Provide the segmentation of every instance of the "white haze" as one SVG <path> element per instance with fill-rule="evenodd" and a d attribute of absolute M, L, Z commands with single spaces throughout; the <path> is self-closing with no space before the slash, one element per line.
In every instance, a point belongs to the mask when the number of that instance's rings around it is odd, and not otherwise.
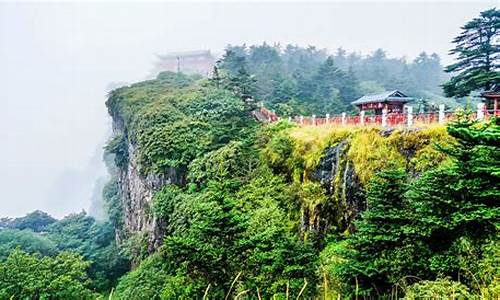
<path fill-rule="evenodd" d="M 459 27 L 483 10 L 493 7 L 497 1 L 477 1 L 473 2 L 419 3 L 320 3 L 316 4 L 296 3 L 146 3 L 49 3 L 0 3 L 0 216 L 19 216 L 36 209 L 41 209 L 59 217 L 71 212 L 88 209 L 95 181 L 105 173 L 100 160 L 102 146 L 109 132 L 109 119 L 104 105 L 106 88 L 112 82 L 134 82 L 148 77 L 156 54 L 179 50 L 210 49 L 220 53 L 226 44 L 259 43 L 264 41 L 316 46 L 333 50 L 341 46 L 350 51 L 355 50 L 366 55 L 377 48 L 384 48 L 392 56 L 414 58 L 420 51 L 437 52 L 446 64 L 452 60 L 447 55 L 451 40 L 459 31 Z"/>

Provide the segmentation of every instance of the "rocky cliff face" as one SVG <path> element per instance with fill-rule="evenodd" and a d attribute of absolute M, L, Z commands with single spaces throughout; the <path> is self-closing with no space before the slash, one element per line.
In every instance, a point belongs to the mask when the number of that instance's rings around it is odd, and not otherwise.
<path fill-rule="evenodd" d="M 314 223 L 318 224 L 317 231 L 324 231 L 333 225 L 353 230 L 352 222 L 366 206 L 364 189 L 361 184 L 356 174 L 352 163 L 347 157 L 348 141 L 344 140 L 335 146 L 326 149 L 315 171 L 311 175 L 311 179 L 320 183 L 330 200 L 327 204 L 318 207 L 318 211 L 314 214 L 318 220 Z"/>
<path fill-rule="evenodd" d="M 119 239 L 138 233 L 145 234 L 148 238 L 148 246 L 150 252 L 161 244 L 163 236 L 163 226 L 154 216 L 151 209 L 154 193 L 166 184 L 182 184 L 184 179 L 182 173 L 177 170 L 173 169 L 168 170 L 165 174 L 142 174 L 138 162 L 138 154 L 136 145 L 127 138 L 127 131 L 123 124 L 120 117 L 115 115 L 113 118 L 113 134 L 116 136 L 123 135 L 128 142 L 126 143 L 127 161 L 126 165 L 118 168 L 119 194 L 122 206 L 123 226 L 119 231 L 117 235 Z"/>
<path fill-rule="evenodd" d="M 362 182 L 356 171 L 361 172 L 371 170 L 369 177 L 384 168 L 385 162 L 389 162 L 406 169 L 411 176 L 416 176 L 426 168 L 439 164 L 445 157 L 441 154 L 436 154 L 435 143 L 445 143 L 449 138 L 443 128 L 437 129 L 429 129 L 398 130 L 388 129 L 375 132 L 365 131 L 359 131 L 341 139 L 332 146 L 326 147 L 321 153 L 321 157 L 314 170 L 308 173 L 308 181 L 319 183 L 323 189 L 327 199 L 312 207 L 303 207 L 302 230 L 322 235 L 334 226 L 336 230 L 353 232 L 355 230 L 353 221 L 357 219 L 362 211 L 367 209 L 365 190 L 367 181 Z M 363 143 L 355 143 L 356 138 Z"/>
<path fill-rule="evenodd" d="M 302 235 L 306 233 L 314 239 L 316 236 L 321 237 L 331 229 L 354 231 L 353 222 L 366 207 L 365 192 L 357 176 L 352 163 L 347 156 L 347 152 L 349 145 L 348 140 L 343 140 L 336 145 L 325 149 L 317 167 L 309 176 L 310 181 L 319 183 L 324 191 L 327 200 L 320 203 L 312 207 L 306 206 L 302 208 L 302 214 L 301 227 Z"/>
<path fill-rule="evenodd" d="M 432 144 L 445 138 L 445 131 L 433 129 L 405 131 L 367 129 L 317 128 L 299 127 L 292 130 L 275 133 L 263 155 L 274 158 L 266 162 L 277 174 L 284 175 L 298 190 L 296 194 L 301 215 L 300 223 L 302 236 L 309 238 L 322 237 L 330 231 L 341 232 L 351 232 L 355 230 L 353 222 L 367 206 L 364 187 L 371 176 L 383 168 L 389 161 L 407 169 L 412 173 L 421 170 L 427 166 L 437 164 L 442 158 L 437 159 Z M 150 252 L 161 244 L 166 226 L 154 217 L 152 206 L 154 194 L 166 184 L 185 185 L 186 169 L 168 169 L 161 174 L 143 173 L 139 164 L 139 152 L 135 143 L 129 138 L 125 123 L 116 110 L 111 110 L 114 134 L 123 137 L 119 151 L 123 152 L 124 162 L 120 165 L 117 173 L 122 212 L 122 227 L 118 233 L 119 240 L 138 233 L 146 235 Z M 298 174 L 298 178 L 293 177 Z"/>

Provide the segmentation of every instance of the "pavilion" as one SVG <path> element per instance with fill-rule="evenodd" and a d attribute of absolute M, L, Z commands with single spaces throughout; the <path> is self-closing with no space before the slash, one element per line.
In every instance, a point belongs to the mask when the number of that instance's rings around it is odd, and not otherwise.
<path fill-rule="evenodd" d="M 405 104 L 414 98 L 409 97 L 402 92 L 397 90 L 387 91 L 382 93 L 366 95 L 351 103 L 358 107 L 362 111 L 373 110 L 376 115 L 381 115 L 383 109 L 387 109 L 387 113 L 402 113 Z"/>
<path fill-rule="evenodd" d="M 485 91 L 480 95 L 485 99 L 484 101 L 486 106 L 486 110 L 489 111 L 493 111 L 491 112 L 495 115 L 500 115 L 499 105 L 500 99 L 500 85 L 498 84 L 494 84 L 491 89 Z"/>

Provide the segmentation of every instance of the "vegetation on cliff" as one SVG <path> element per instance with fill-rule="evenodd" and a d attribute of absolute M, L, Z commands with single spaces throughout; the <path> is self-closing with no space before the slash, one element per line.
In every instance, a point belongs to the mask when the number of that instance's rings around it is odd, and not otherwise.
<path fill-rule="evenodd" d="M 101 224 L 82 212 L 58 220 L 38 211 L 21 218 L 0 220 L 0 298 L 22 299 L 26 298 L 55 299 L 108 297 L 112 299 L 255 299 L 376 298 L 462 298 L 495 299 L 500 295 L 498 230 L 500 225 L 500 118 L 473 122 L 466 111 L 450 124 L 409 128 L 301 126 L 285 121 L 268 124 L 258 124 L 251 115 L 255 108 L 254 97 L 264 101 L 283 113 L 344 110 L 352 98 L 362 89 L 388 88 L 396 84 L 416 89 L 414 80 L 421 80 L 422 90 L 436 92 L 436 81 L 429 82 L 426 76 L 438 77 L 439 58 L 422 54 L 403 76 L 394 70 L 409 67 L 406 63 L 386 59 L 382 50 L 365 59 L 350 55 L 352 67 L 345 70 L 346 54 L 341 50 L 332 58 L 313 48 L 286 47 L 284 51 L 265 45 L 249 47 L 229 47 L 210 79 L 169 72 L 162 72 L 154 79 L 119 88 L 111 92 L 106 104 L 114 122 L 115 134 L 105 149 L 105 159 L 112 177 L 102 192 L 109 219 Z M 150 193 L 150 202 L 127 203 L 131 173 L 147 186 L 141 192 Z M 132 216 L 145 217 L 139 221 L 127 219 L 132 209 L 141 210 Z M 487 86 L 497 79 L 486 70 Z M 151 222 L 151 227 L 129 225 L 135 222 Z M 482 17 L 497 16 L 497 9 Z"/>
<path fill-rule="evenodd" d="M 168 184 L 158 191 L 153 200 L 152 213 L 164 226 L 164 241 L 161 247 L 120 280 L 114 294 L 117 298 L 190 298 L 205 295 L 217 298 L 240 295 L 249 298 L 289 297 L 323 295 L 330 297 L 354 295 L 390 294 L 397 287 L 401 294 L 415 295 L 426 285 L 463 288 L 464 292 L 476 295 L 494 295 L 498 285 L 489 269 L 493 258 L 498 212 L 491 200 L 498 188 L 494 180 L 496 163 L 487 165 L 494 171 L 481 170 L 487 173 L 462 173 L 461 163 L 469 165 L 478 163 L 466 161 L 477 157 L 495 161 L 495 145 L 482 145 L 499 133 L 495 118 L 489 123 L 471 123 L 464 120 L 445 127 L 434 126 L 409 130 L 383 130 L 376 128 L 301 127 L 285 122 L 259 127 L 243 113 L 251 108 L 251 104 L 229 91 L 228 100 L 236 102 L 223 106 L 230 110 L 243 106 L 241 127 L 229 134 L 226 128 L 220 130 L 229 138 L 196 152 L 191 151 L 191 136 L 182 130 L 170 131 L 170 138 L 179 140 L 175 156 L 162 149 L 162 153 L 184 163 L 146 170 L 155 173 L 176 167 L 183 172 L 184 181 L 175 185 Z M 459 189 L 474 185 L 492 188 L 478 204 L 480 191 L 467 192 Z M 204 101 L 211 101 L 208 93 L 195 92 L 192 99 L 202 106 Z M 217 82 L 194 83 L 197 89 L 217 90 Z M 326 173 L 325 160 L 334 148 L 335 166 Z M 196 127 L 199 138 L 215 132 L 220 128 Z M 215 104 L 209 107 L 218 110 L 219 122 L 235 115 L 222 113 Z M 177 121 L 163 118 L 158 128 L 167 128 Z M 434 202 L 426 192 L 441 190 Z M 360 195 L 361 203 L 351 203 L 354 191 Z M 463 201 L 449 205 L 456 195 L 464 196 Z M 140 149 L 142 143 L 139 139 L 127 141 Z M 465 266 L 462 262 L 473 258 L 478 264 Z M 481 277 L 481 285 L 474 284 L 473 277 Z M 427 281 L 411 286 L 416 280 L 405 276 Z M 473 235 L 473 230 L 479 230 L 483 235 Z M 128 131 L 129 140 L 135 133 Z M 177 157 L 189 157 L 182 162 Z"/>

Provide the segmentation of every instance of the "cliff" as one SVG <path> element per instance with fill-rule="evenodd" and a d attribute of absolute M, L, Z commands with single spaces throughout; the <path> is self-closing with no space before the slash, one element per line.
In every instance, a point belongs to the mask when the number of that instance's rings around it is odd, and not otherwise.
<path fill-rule="evenodd" d="M 118 240 L 124 241 L 135 235 L 146 237 L 148 253 L 152 251 L 162 243 L 166 224 L 153 212 L 154 196 L 163 186 L 172 185 L 183 187 L 187 184 L 186 179 L 189 164 L 197 158 L 230 142 L 230 137 L 239 137 L 243 131 L 252 126 L 254 122 L 243 102 L 228 91 L 201 85 L 196 76 L 165 72 L 159 74 L 156 79 L 117 89 L 110 93 L 106 104 L 113 123 L 113 137 L 106 147 L 106 151 L 114 157 L 116 189 L 115 195 L 108 195 L 108 207 L 113 208 Z"/>
<path fill-rule="evenodd" d="M 452 141 L 443 126 L 434 126 L 412 129 L 384 129 L 372 127 L 313 126 L 297 127 L 293 126 L 274 133 L 263 150 L 263 158 L 275 172 L 289 177 L 290 182 L 300 186 L 301 232 L 314 236 L 322 236 L 333 230 L 339 232 L 351 232 L 355 230 L 353 222 L 367 206 L 365 198 L 365 189 L 376 172 L 389 167 L 401 168 L 414 177 L 427 170 L 444 162 L 447 157 L 436 149 L 437 145 L 445 145 Z"/>
<path fill-rule="evenodd" d="M 115 156 L 118 204 L 113 205 L 119 209 L 117 237 L 122 241 L 138 234 L 146 238 L 148 253 L 159 247 L 172 226 L 169 215 L 175 203 L 157 204 L 156 196 L 165 186 L 175 186 L 186 192 L 201 193 L 210 182 L 219 181 L 226 185 L 234 182 L 244 190 L 246 185 L 259 178 L 269 169 L 276 178 L 284 179 L 286 191 L 294 204 L 288 204 L 285 210 L 302 239 L 317 242 L 320 248 L 323 237 L 329 233 L 347 233 L 355 230 L 353 222 L 366 207 L 365 187 L 376 172 L 390 166 L 404 169 L 414 176 L 446 159 L 435 148 L 435 144 L 450 142 L 445 129 L 438 126 L 408 130 L 384 130 L 368 127 L 341 127 L 329 126 L 301 127 L 285 122 L 270 124 L 257 124 L 250 115 L 251 108 L 229 92 L 205 85 L 180 74 L 160 74 L 158 79 L 119 89 L 111 93 L 107 105 L 113 121 L 114 138 L 106 149 Z"/>

